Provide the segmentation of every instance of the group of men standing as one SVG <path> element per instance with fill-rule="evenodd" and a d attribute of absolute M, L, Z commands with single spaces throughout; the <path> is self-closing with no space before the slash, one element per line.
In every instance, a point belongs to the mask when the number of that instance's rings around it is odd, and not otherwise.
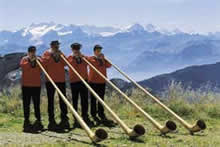
<path fill-rule="evenodd" d="M 40 61 L 46 71 L 55 83 L 62 93 L 66 96 L 65 67 L 67 65 L 65 61 L 60 57 L 65 55 L 59 50 L 60 41 L 52 41 L 50 44 L 50 49 L 46 50 L 41 57 L 36 57 L 36 46 L 29 46 L 27 56 L 23 57 L 20 63 L 22 70 L 22 92 L 23 98 L 24 120 L 23 131 L 25 132 L 40 131 L 44 129 L 41 119 L 40 106 L 41 80 L 41 69 L 37 63 L 36 60 Z M 103 46 L 97 45 L 96 44 L 93 50 L 95 55 L 90 57 L 83 55 L 80 51 L 82 46 L 78 43 L 75 43 L 70 46 L 73 53 L 67 57 L 65 57 L 68 61 L 73 67 L 81 76 L 85 81 L 87 81 L 93 90 L 104 100 L 105 90 L 105 80 L 92 68 L 87 64 L 83 58 L 87 60 L 99 71 L 107 77 L 106 69 L 111 67 L 111 65 L 104 57 L 101 51 Z M 76 111 L 78 110 L 78 106 L 79 94 L 81 99 L 81 112 L 83 120 L 90 126 L 94 126 L 94 120 L 98 124 L 103 122 L 107 122 L 111 121 L 107 119 L 105 115 L 103 106 L 99 103 L 97 104 L 96 98 L 90 93 L 90 110 L 93 121 L 90 118 L 88 114 L 89 102 L 88 95 L 89 93 L 87 88 L 84 84 L 74 72 L 69 68 L 69 75 L 73 106 Z M 48 130 L 53 131 L 61 130 L 70 129 L 69 119 L 67 115 L 68 111 L 67 106 L 59 95 L 59 104 L 61 112 L 61 120 L 59 124 L 56 123 L 54 112 L 54 98 L 56 90 L 50 81 L 46 77 L 46 86 L 48 101 Z M 33 101 L 36 120 L 32 125 L 29 120 L 30 110 L 30 104 L 31 100 Z M 78 122 L 75 118 L 74 127 L 80 127 Z"/>

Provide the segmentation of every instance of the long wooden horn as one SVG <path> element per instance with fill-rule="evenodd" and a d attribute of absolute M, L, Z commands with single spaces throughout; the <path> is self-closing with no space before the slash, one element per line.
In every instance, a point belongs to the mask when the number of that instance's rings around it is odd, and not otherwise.
<path fill-rule="evenodd" d="M 103 129 L 98 129 L 93 133 L 86 123 L 83 120 L 75 110 L 67 99 L 56 85 L 52 79 L 41 64 L 37 59 L 36 61 L 37 63 L 46 76 L 52 84 L 63 100 L 75 117 L 81 126 L 86 132 L 89 137 L 94 143 L 99 142 L 107 138 L 108 136 L 107 132 Z"/>
<path fill-rule="evenodd" d="M 137 137 L 145 134 L 145 130 L 143 126 L 141 125 L 135 125 L 133 129 L 131 129 L 116 115 L 111 109 L 99 96 L 90 86 L 80 75 L 67 60 L 62 54 L 61 56 L 62 58 L 71 69 L 76 74 L 89 90 L 96 98 L 107 110 L 112 116 L 117 123 L 118 123 L 128 136 L 133 137 Z"/>
<path fill-rule="evenodd" d="M 165 134 L 176 129 L 176 125 L 175 123 L 171 121 L 167 121 L 165 126 L 160 125 L 156 120 L 155 120 L 147 113 L 133 101 L 123 92 L 107 78 L 100 72 L 88 61 L 86 60 L 88 59 L 83 58 L 84 61 L 90 66 L 103 78 L 116 90 L 131 104 L 140 112 L 157 128 L 162 134 Z"/>
<path fill-rule="evenodd" d="M 186 129 L 190 131 L 191 134 L 195 133 L 193 132 L 198 132 L 202 130 L 206 129 L 206 125 L 204 121 L 202 120 L 197 120 L 195 124 L 192 125 L 188 123 L 179 116 L 165 105 L 157 98 L 154 96 L 139 84 L 134 80 L 131 78 L 117 67 L 114 63 L 113 65 L 112 63 L 109 59 L 105 58 L 109 63 L 111 63 L 114 68 L 124 76 L 135 85 L 140 89 L 146 94 L 148 95 L 158 104 L 164 109 L 175 117 Z"/>

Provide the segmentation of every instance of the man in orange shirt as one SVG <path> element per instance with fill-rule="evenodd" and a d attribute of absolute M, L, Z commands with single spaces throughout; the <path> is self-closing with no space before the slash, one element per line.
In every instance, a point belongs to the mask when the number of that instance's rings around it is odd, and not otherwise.
<path fill-rule="evenodd" d="M 69 74 L 71 86 L 72 96 L 73 106 L 76 111 L 77 111 L 78 107 L 78 103 L 79 95 L 80 94 L 81 99 L 81 103 L 82 117 L 85 122 L 90 126 L 92 126 L 95 124 L 89 119 L 88 114 L 88 90 L 86 86 L 84 84 L 79 78 L 72 70 L 73 69 L 69 69 Z M 73 66 L 73 67 L 81 76 L 85 81 L 88 81 L 88 74 L 87 63 L 81 58 L 86 56 L 81 54 L 80 50 L 81 48 L 81 44 L 77 43 L 75 43 L 71 45 L 71 48 L 73 52 L 68 58 L 69 63 Z M 80 127 L 80 126 L 76 119 L 75 120 L 74 127 Z"/>
<path fill-rule="evenodd" d="M 47 72 L 58 87 L 65 96 L 66 96 L 65 74 L 65 70 L 64 68 L 66 64 L 60 56 L 62 54 L 60 50 L 59 49 L 59 45 L 60 45 L 59 41 L 52 41 L 50 45 L 51 45 L 51 48 L 45 51 L 42 57 L 42 61 L 45 68 Z M 61 113 L 61 121 L 58 126 L 57 124 L 54 117 L 54 101 L 55 89 L 48 79 L 46 79 L 46 85 L 48 100 L 48 111 L 49 119 L 48 130 L 55 131 L 62 129 L 61 130 L 69 129 L 70 128 L 68 120 L 69 120 L 67 114 L 67 107 L 66 105 L 60 96 L 59 97 L 59 101 Z"/>
<path fill-rule="evenodd" d="M 40 68 L 36 63 L 36 54 L 35 56 L 36 51 L 36 47 L 34 46 L 30 46 L 28 49 L 28 55 L 22 58 L 20 64 L 22 71 L 22 93 L 23 101 L 24 121 L 23 130 L 24 132 L 41 131 L 43 128 L 43 126 L 41 122 L 40 106 L 40 102 L 41 82 L 41 76 L 40 78 L 41 72 Z M 35 114 L 36 120 L 34 124 L 32 126 L 29 119 L 30 113 L 30 104 L 31 100 L 33 101 Z"/>
<path fill-rule="evenodd" d="M 101 53 L 102 47 L 99 45 L 95 45 L 94 50 L 94 56 L 89 57 L 88 59 L 90 63 L 106 77 L 107 77 L 107 68 L 111 68 L 111 64 L 104 58 L 104 54 Z M 90 85 L 99 96 L 104 100 L 105 92 L 105 88 L 106 84 L 105 83 L 106 81 L 91 67 L 89 67 L 89 81 Z M 98 109 L 97 106 L 97 102 L 95 97 L 91 94 L 90 93 L 91 101 L 91 114 L 94 120 L 98 122 L 101 120 L 95 115 L 98 113 L 98 115 L 101 119 L 102 121 L 106 121 L 107 119 L 104 113 L 104 109 L 102 105 L 99 102 L 98 105 Z"/>

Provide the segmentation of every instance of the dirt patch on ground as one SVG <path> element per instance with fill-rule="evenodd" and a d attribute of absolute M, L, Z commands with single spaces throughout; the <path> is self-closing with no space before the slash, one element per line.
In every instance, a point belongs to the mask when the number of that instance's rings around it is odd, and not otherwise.
<path fill-rule="evenodd" d="M 82 133 L 78 134 L 73 132 L 65 133 L 59 133 L 47 131 L 44 132 L 36 134 L 26 133 L 8 133 L 0 132 L 0 144 L 1 146 L 10 145 L 28 145 L 47 144 L 51 144 L 66 143 L 77 144 L 75 143 L 85 142 L 89 143 L 91 142 L 85 133 Z"/>

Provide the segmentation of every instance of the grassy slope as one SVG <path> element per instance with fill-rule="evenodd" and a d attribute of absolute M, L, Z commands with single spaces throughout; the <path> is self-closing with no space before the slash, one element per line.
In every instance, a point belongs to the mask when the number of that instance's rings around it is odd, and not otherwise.
<path fill-rule="evenodd" d="M 144 125 L 147 131 L 145 135 L 139 138 L 138 140 L 134 141 L 129 140 L 128 138 L 121 129 L 120 129 L 118 125 L 116 128 L 112 128 L 112 129 L 104 127 L 109 134 L 109 138 L 99 144 L 103 145 L 114 146 L 120 145 L 118 146 L 200 146 L 198 147 L 207 146 L 220 146 L 220 120 L 214 119 L 210 119 L 205 121 L 207 122 L 208 128 L 203 132 L 198 133 L 193 136 L 189 135 L 189 134 L 178 122 L 178 131 L 171 133 L 164 137 L 163 136 L 159 136 L 159 132 L 154 128 L 152 126 L 149 122 L 142 118 L 137 118 L 132 120 L 127 117 L 121 117 L 131 128 L 135 123 L 140 123 Z M 1 114 L 0 117 L 0 132 L 21 132 L 22 122 L 22 118 L 4 114 Z M 90 139 L 86 138 L 86 135 L 84 131 L 80 129 L 76 129 L 71 132 L 70 133 L 83 135 L 84 137 L 82 140 L 86 142 L 84 142 L 73 140 L 68 143 L 64 143 L 67 145 L 71 145 L 71 142 L 76 145 L 77 144 L 85 145 L 85 146 L 90 143 Z M 188 120 L 186 121 L 193 122 L 193 120 L 192 120 Z M 162 125 L 164 121 L 160 121 Z M 57 146 L 59 146 L 59 142 L 58 141 Z M 44 122 L 45 125 L 48 122 Z M 94 131 L 97 128 L 93 128 Z"/>
<path fill-rule="evenodd" d="M 195 120 L 200 118 L 204 119 L 207 124 L 207 130 L 197 133 L 193 136 L 189 135 L 188 131 L 186 130 L 176 121 L 178 128 L 176 132 L 171 133 L 164 137 L 160 135 L 158 131 L 139 113 L 123 100 L 115 93 L 108 95 L 109 99 L 105 101 L 111 106 L 111 107 L 130 128 L 136 124 L 143 124 L 146 129 L 146 134 L 134 141 L 130 140 L 119 126 L 112 128 L 101 127 L 106 129 L 109 134 L 109 138 L 99 144 L 102 146 L 163 146 L 194 146 L 203 147 L 209 146 L 211 147 L 216 146 L 220 146 L 220 103 L 216 100 L 219 95 L 210 92 L 206 93 L 202 93 L 201 91 L 179 91 L 175 85 L 175 89 L 170 88 L 168 92 L 169 101 L 165 101 L 166 104 L 190 123 L 194 123 Z M 1 105 L 0 112 L 0 132 L 16 132 L 21 133 L 22 124 L 23 122 L 22 113 L 21 100 L 15 98 L 20 96 L 17 92 L 13 95 L 9 96 L 1 97 L 0 104 Z M 143 108 L 151 115 L 162 124 L 169 119 L 174 120 L 169 114 L 165 112 L 157 105 L 148 99 L 141 93 L 135 90 L 133 93 L 132 98 Z M 87 146 L 92 145 L 86 135 L 84 131 L 80 129 L 76 129 L 69 133 L 69 136 L 74 135 L 82 136 L 82 139 L 78 140 L 74 139 L 74 137 L 67 142 L 58 142 L 52 145 L 48 144 L 41 144 L 46 147 L 51 146 L 70 146 L 74 145 L 81 146 Z M 44 120 L 43 122 L 45 126 L 47 125 L 46 98 L 43 93 L 42 100 L 42 104 L 41 106 Z M 196 98 L 197 99 L 190 103 L 186 100 L 190 97 L 192 99 Z M 10 106 L 3 105 L 4 101 L 10 101 Z M 56 110 L 56 114 L 59 114 L 59 110 Z M 6 107 L 9 109 L 2 109 Z M 32 113 L 32 120 L 33 118 L 33 111 Z M 93 128 L 94 131 L 97 128 Z M 72 119 L 69 121 L 73 122 Z M 111 116 L 108 114 L 109 118 Z"/>

